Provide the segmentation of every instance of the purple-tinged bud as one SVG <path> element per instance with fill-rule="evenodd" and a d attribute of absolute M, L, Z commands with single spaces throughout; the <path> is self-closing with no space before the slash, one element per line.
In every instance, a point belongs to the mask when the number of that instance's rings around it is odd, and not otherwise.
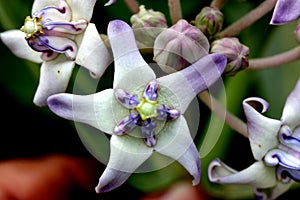
<path fill-rule="evenodd" d="M 168 73 L 172 73 L 176 71 L 180 70 L 190 65 L 201 58 L 207 55 L 209 50 L 210 45 L 206 37 L 200 30 L 183 19 L 180 19 L 177 23 L 160 33 L 157 37 L 154 43 L 154 55 L 153 60 L 157 62 L 157 63 L 164 72 Z"/>
<path fill-rule="evenodd" d="M 212 39 L 222 28 L 223 23 L 224 19 L 224 15 L 223 14 L 219 9 L 215 7 L 207 6 L 202 9 L 193 22 L 194 25 L 198 28 L 210 39 Z"/>
<path fill-rule="evenodd" d="M 297 26 L 295 31 L 294 32 L 295 38 L 299 45 L 300 43 L 300 22 Z"/>
<path fill-rule="evenodd" d="M 145 9 L 145 8 L 144 4 L 139 7 L 139 11 L 138 13 L 131 16 L 130 21 L 132 25 L 132 29 L 134 30 L 135 36 L 137 43 L 140 48 L 152 48 L 154 43 L 154 41 L 158 34 L 160 33 L 168 27 L 166 19 L 163 13 L 156 11 L 151 10 L 153 9 Z"/>
<path fill-rule="evenodd" d="M 238 38 L 232 37 L 224 37 L 226 38 L 219 39 L 212 42 L 211 47 L 211 53 L 223 53 L 227 58 L 227 65 L 223 73 L 225 75 L 231 76 L 235 75 L 238 71 L 242 70 L 248 67 L 249 63 L 249 48 L 246 46 L 240 43 Z"/>

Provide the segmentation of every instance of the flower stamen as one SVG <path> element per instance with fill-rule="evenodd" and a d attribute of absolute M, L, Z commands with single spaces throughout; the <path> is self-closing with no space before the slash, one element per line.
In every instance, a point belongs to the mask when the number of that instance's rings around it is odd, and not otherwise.
<path fill-rule="evenodd" d="M 40 35 L 44 33 L 42 29 L 43 29 L 42 22 L 42 17 L 36 17 L 32 18 L 29 16 L 28 15 L 25 19 L 24 25 L 22 26 L 20 30 L 26 34 L 26 39 L 32 40 L 40 36 Z"/>

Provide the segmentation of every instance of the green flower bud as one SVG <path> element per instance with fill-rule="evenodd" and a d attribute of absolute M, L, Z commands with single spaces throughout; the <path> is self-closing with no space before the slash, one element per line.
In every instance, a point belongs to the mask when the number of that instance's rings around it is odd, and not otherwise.
<path fill-rule="evenodd" d="M 167 28 L 168 28 L 167 22 L 165 17 L 163 13 L 156 11 L 154 11 L 151 9 L 146 10 L 144 5 L 142 5 L 138 8 L 140 9 L 138 13 L 131 16 L 130 21 L 135 34 L 135 37 L 139 48 L 152 48 L 154 43 L 154 41 L 158 34 Z"/>
<path fill-rule="evenodd" d="M 204 7 L 199 14 L 198 14 L 193 22 L 194 25 L 198 28 L 210 39 L 214 37 L 222 28 L 223 23 L 224 19 L 223 13 L 217 8 L 216 7 L 212 7 L 206 6 L 208 7 Z"/>
<path fill-rule="evenodd" d="M 226 38 L 219 39 L 212 42 L 211 47 L 211 53 L 224 53 L 227 58 L 227 65 L 223 73 L 225 75 L 232 76 L 234 75 L 239 71 L 248 67 L 249 63 L 249 48 L 246 46 L 240 43 L 238 38 L 232 37 L 224 37 Z"/>
<path fill-rule="evenodd" d="M 197 28 L 193 26 L 183 19 L 180 19 L 176 24 L 160 33 L 157 37 L 154 43 L 154 56 L 153 60 L 157 62 L 157 63 L 164 72 L 168 73 L 172 73 L 176 71 L 180 70 L 188 66 L 204 56 L 208 54 L 209 48 L 209 44 L 208 40 L 204 34 Z"/>

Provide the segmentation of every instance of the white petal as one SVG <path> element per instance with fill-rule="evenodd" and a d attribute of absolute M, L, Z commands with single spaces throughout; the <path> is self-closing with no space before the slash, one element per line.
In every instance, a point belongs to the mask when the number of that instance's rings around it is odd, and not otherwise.
<path fill-rule="evenodd" d="M 48 98 L 48 105 L 51 110 L 58 115 L 64 118 L 78 122 L 88 124 L 106 133 L 111 134 L 117 122 L 114 117 L 114 112 L 112 112 L 112 107 L 117 104 L 118 104 L 114 98 L 114 93 L 112 89 L 108 89 L 94 94 L 88 95 L 80 95 L 64 94 L 60 94 L 54 95 Z"/>
<path fill-rule="evenodd" d="M 156 78 L 156 77 L 153 71 L 150 67 L 144 60 L 138 49 L 135 41 L 134 34 L 130 26 L 124 22 L 120 20 L 114 20 L 109 23 L 108 28 L 108 35 L 110 43 L 113 53 L 115 63 L 114 88 L 121 88 L 129 92 L 140 86 L 146 86 L 147 83 Z"/>
<path fill-rule="evenodd" d="M 69 7 L 67 3 L 65 1 L 57 0 L 49 0 L 51 1 L 43 0 L 35 0 L 32 9 L 32 16 L 39 16 L 41 15 L 43 20 L 47 21 L 49 17 L 50 20 L 51 18 L 51 21 L 71 21 L 71 18 L 72 12 Z M 51 9 L 46 9 L 46 12 L 45 10 L 48 6 Z M 45 11 L 40 12 L 38 12 L 42 10 L 43 8 L 44 10 Z"/>
<path fill-rule="evenodd" d="M 197 94 L 213 85 L 220 77 L 226 65 L 226 57 L 222 54 L 211 54 L 204 57 L 199 60 L 192 65 L 180 71 L 158 78 L 157 81 L 160 85 L 165 87 L 170 90 L 174 97 L 177 97 L 177 101 L 181 103 L 180 108 L 176 108 L 182 113 L 184 113 L 191 101 L 195 98 Z"/>
<path fill-rule="evenodd" d="M 135 138 L 131 136 L 125 135 L 120 136 L 112 135 L 111 140 L 111 147 L 110 158 L 107 166 L 110 168 L 120 171 L 131 173 L 132 173 L 143 163 L 150 157 L 153 151 L 153 149 L 147 146 L 141 138 Z"/>
<path fill-rule="evenodd" d="M 191 136 L 187 123 L 184 117 L 182 115 L 177 119 L 173 121 L 166 122 L 165 126 L 162 131 L 158 133 L 157 143 L 155 147 L 154 147 L 156 151 L 162 154 L 172 158 L 179 161 L 194 178 L 193 184 L 198 184 L 200 180 L 201 169 L 200 162 L 200 156 Z"/>
<path fill-rule="evenodd" d="M 68 85 L 75 63 L 75 62 L 67 60 L 65 56 L 64 55 L 60 55 L 55 59 L 47 62 L 43 62 L 43 63 L 40 70 L 40 78 L 38 87 L 34 97 L 34 103 L 39 106 L 45 106 L 47 103 L 47 98 L 51 95 L 63 92 L 65 91 Z"/>
<path fill-rule="evenodd" d="M 124 183 L 129 177 L 132 174 L 126 172 L 120 171 L 107 167 L 101 176 L 99 180 L 99 182 L 95 189 L 97 193 L 101 193 L 108 192 L 118 187 Z"/>
<path fill-rule="evenodd" d="M 246 116 L 247 120 L 248 136 L 250 143 L 253 155 L 256 160 L 261 160 L 266 153 L 271 149 L 276 147 L 279 144 L 277 136 L 281 125 L 281 121 L 269 118 L 262 115 L 268 108 L 268 103 L 264 100 L 260 98 L 256 97 L 252 97 L 244 100 L 243 103 L 244 112 Z"/>
<path fill-rule="evenodd" d="M 276 183 L 276 176 L 275 167 L 269 167 L 265 166 L 263 162 L 256 162 L 249 167 L 239 172 L 229 167 L 222 162 L 218 159 L 214 159 L 210 164 L 208 168 L 208 176 L 210 181 L 215 183 L 224 184 L 243 184 L 250 185 L 257 188 L 266 188 L 274 186 Z"/>
<path fill-rule="evenodd" d="M 25 39 L 25 33 L 19 30 L 10 30 L 8 31 L 7 31 L 0 33 L 0 38 L 5 45 L 18 57 L 37 63 L 41 63 L 42 61 L 41 56 L 41 52 L 34 51 L 28 44 L 26 40 Z"/>
<path fill-rule="evenodd" d="M 298 126 L 300 125 L 300 80 L 299 78 L 295 87 L 288 97 L 285 104 L 283 111 L 282 118 L 283 123 L 289 125 L 292 130 Z"/>
<path fill-rule="evenodd" d="M 96 1 L 97 0 L 66 0 L 68 4 L 69 5 L 72 12 L 72 21 L 76 21 L 80 19 L 86 19 L 84 20 L 90 21 L 92 17 L 93 12 Z"/>
<path fill-rule="evenodd" d="M 94 78 L 100 78 L 106 69 L 113 61 L 113 59 L 111 54 L 101 38 L 96 28 L 95 24 L 91 23 L 90 22 L 84 33 L 82 42 L 80 44 L 76 58 L 76 63 L 86 68 L 90 71 L 91 76 Z"/>
<path fill-rule="evenodd" d="M 275 186 L 271 188 L 261 189 L 256 189 L 254 190 L 255 194 L 258 198 L 256 199 L 265 200 L 277 199 L 280 195 L 284 193 L 291 187 L 292 183 L 293 182 L 287 183 L 277 182 Z"/>

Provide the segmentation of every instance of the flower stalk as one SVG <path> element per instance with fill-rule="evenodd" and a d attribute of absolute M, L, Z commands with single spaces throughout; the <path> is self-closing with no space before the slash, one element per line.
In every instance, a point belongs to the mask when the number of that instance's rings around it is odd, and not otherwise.
<path fill-rule="evenodd" d="M 229 26 L 217 35 L 222 38 L 225 37 L 229 37 L 234 36 L 238 34 L 243 30 L 245 29 L 258 20 L 273 9 L 275 6 L 277 0 L 267 0 L 261 3 L 261 4 L 251 11 Z"/>
<path fill-rule="evenodd" d="M 249 62 L 249 67 L 246 69 L 249 70 L 255 70 L 266 69 L 282 65 L 290 63 L 300 59 L 300 46 L 298 46 L 294 48 L 285 52 L 275 55 L 263 58 L 250 59 Z"/>
<path fill-rule="evenodd" d="M 210 95 L 208 91 L 207 90 L 198 94 L 198 98 L 207 106 L 209 107 L 211 111 L 215 113 L 222 121 L 223 119 L 225 123 L 237 132 L 244 136 L 244 137 L 248 137 L 247 131 L 247 127 L 245 123 L 240 119 L 231 113 L 222 106 L 214 97 Z"/>
<path fill-rule="evenodd" d="M 182 19 L 182 14 L 180 0 L 169 0 L 168 3 L 170 15 L 172 24 L 176 24 L 176 22 L 180 19 Z"/>
<path fill-rule="evenodd" d="M 132 13 L 138 13 L 139 11 L 139 3 L 135 0 L 124 0 L 124 1 Z"/>

